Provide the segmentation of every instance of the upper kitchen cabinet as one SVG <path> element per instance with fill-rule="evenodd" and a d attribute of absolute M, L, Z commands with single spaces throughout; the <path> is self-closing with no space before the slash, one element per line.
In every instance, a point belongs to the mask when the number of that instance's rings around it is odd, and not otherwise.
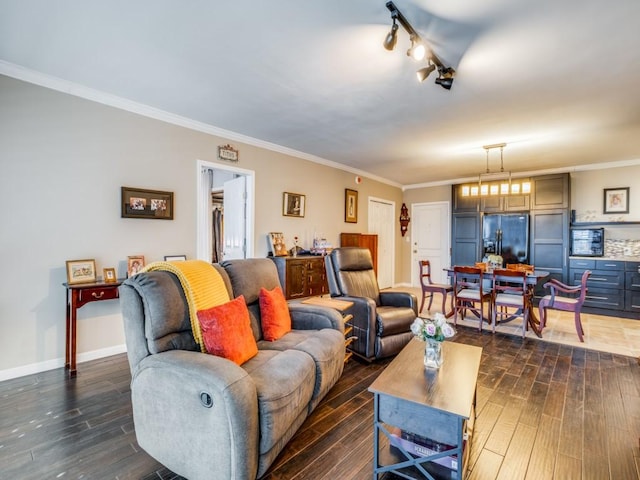
<path fill-rule="evenodd" d="M 531 210 L 565 209 L 569 208 L 570 195 L 569 188 L 570 182 L 568 173 L 557 174 L 535 177 L 532 180 L 532 193 Z"/>
<path fill-rule="evenodd" d="M 452 195 L 453 213 L 472 213 L 478 212 L 479 203 L 480 203 L 479 197 L 463 196 L 461 190 L 462 185 L 452 185 Z"/>

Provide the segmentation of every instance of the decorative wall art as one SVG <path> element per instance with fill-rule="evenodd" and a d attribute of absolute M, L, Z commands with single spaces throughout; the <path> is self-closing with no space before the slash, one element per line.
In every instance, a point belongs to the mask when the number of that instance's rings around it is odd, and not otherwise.
<path fill-rule="evenodd" d="M 143 189 L 128 187 L 121 187 L 121 218 L 135 218 L 156 219 L 173 220 L 173 192 L 169 192 Z"/>
<path fill-rule="evenodd" d="M 305 195 L 296 193 L 284 192 L 283 195 L 283 216 L 304 217 L 305 215 Z"/>
<path fill-rule="evenodd" d="M 629 213 L 629 197 L 630 187 L 624 187 L 622 188 L 604 189 L 604 203 L 603 212 L 604 214 L 625 213 Z"/>
<path fill-rule="evenodd" d="M 91 283 L 96 281 L 96 267 L 94 259 L 86 259 L 82 260 L 72 260 L 66 261 L 67 284 Z"/>
<path fill-rule="evenodd" d="M 345 189 L 345 222 L 350 223 L 357 223 L 358 219 L 358 191 L 349 189 Z"/>
<path fill-rule="evenodd" d="M 222 160 L 234 162 L 238 162 L 239 158 L 239 151 L 228 144 L 223 146 L 218 146 L 218 159 Z"/>

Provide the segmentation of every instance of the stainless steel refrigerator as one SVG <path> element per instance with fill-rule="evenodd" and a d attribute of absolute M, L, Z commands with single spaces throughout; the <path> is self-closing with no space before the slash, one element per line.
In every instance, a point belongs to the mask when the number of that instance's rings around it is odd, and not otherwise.
<path fill-rule="evenodd" d="M 529 263 L 529 214 L 488 214 L 483 216 L 483 256 L 494 254 L 502 256 L 503 260 L 503 265 L 514 263 Z"/>

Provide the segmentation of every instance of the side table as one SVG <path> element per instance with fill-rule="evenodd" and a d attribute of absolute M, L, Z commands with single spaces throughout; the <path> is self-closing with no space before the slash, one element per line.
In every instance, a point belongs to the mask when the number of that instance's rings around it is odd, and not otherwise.
<path fill-rule="evenodd" d="M 96 282 L 77 284 L 62 283 L 66 290 L 66 335 L 65 358 L 65 369 L 67 369 L 69 377 L 75 376 L 77 372 L 76 367 L 76 340 L 77 318 L 77 310 L 86 304 L 91 302 L 115 299 L 119 298 L 119 292 L 118 288 L 125 279 L 120 279 L 114 282 Z"/>
<path fill-rule="evenodd" d="M 308 298 L 302 301 L 302 303 L 322 306 L 336 309 L 343 315 L 345 342 L 346 352 L 344 362 L 346 363 L 353 354 L 348 348 L 355 338 L 355 336 L 350 336 L 351 331 L 353 330 L 353 326 L 348 322 L 353 318 L 353 314 L 345 314 L 346 311 L 353 306 L 353 302 L 317 296 Z"/>

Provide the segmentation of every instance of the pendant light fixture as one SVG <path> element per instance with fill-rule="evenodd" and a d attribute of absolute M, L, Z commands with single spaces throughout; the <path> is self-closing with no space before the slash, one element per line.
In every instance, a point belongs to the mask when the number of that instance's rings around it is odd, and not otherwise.
<path fill-rule="evenodd" d="M 503 151 L 507 144 L 505 143 L 500 143 L 483 146 L 486 152 L 486 171 L 479 174 L 477 183 L 473 184 L 465 184 L 461 186 L 461 195 L 464 197 L 489 196 L 496 196 L 528 194 L 531 192 L 531 183 L 529 180 L 513 181 L 511 171 L 504 172 L 504 164 Z M 491 172 L 489 166 L 489 161 L 490 151 L 500 148 L 500 172 Z"/>

